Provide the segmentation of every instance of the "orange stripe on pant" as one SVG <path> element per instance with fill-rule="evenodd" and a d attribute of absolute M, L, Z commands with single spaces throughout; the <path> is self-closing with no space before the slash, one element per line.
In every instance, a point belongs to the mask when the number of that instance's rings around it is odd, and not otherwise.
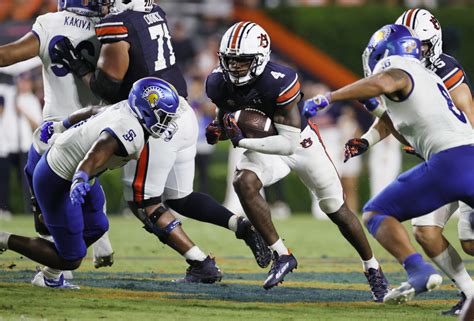
<path fill-rule="evenodd" d="M 137 162 L 136 170 L 134 179 L 132 185 L 134 201 L 137 202 L 143 202 L 144 200 L 146 175 L 147 173 L 149 158 L 149 144 L 147 143 L 144 147 Z"/>

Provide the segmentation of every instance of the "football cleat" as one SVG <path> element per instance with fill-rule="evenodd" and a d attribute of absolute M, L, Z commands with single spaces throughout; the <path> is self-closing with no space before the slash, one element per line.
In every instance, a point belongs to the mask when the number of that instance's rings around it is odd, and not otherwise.
<path fill-rule="evenodd" d="M 461 297 L 460 301 L 458 302 L 452 307 L 448 310 L 444 311 L 441 312 L 441 315 L 445 315 L 450 316 L 448 315 L 458 316 L 460 313 L 467 299 L 464 293 L 462 292 L 460 293 Z"/>
<path fill-rule="evenodd" d="M 383 302 L 384 296 L 388 293 L 389 289 L 389 285 L 388 281 L 384 275 L 382 271 L 381 267 L 377 268 L 379 269 L 369 268 L 367 272 L 364 272 L 370 286 L 373 298 L 374 301 L 379 303 Z"/>
<path fill-rule="evenodd" d="M 237 239 L 243 239 L 247 245 L 251 250 L 259 267 L 263 268 L 267 267 L 270 263 L 272 259 L 272 253 L 268 246 L 262 237 L 247 218 L 243 217 L 239 217 L 237 223 L 237 231 L 235 232 Z"/>
<path fill-rule="evenodd" d="M 265 290 L 268 290 L 282 282 L 285 276 L 292 271 L 297 268 L 297 261 L 293 254 L 283 255 L 279 256 L 276 252 L 273 253 L 274 258 L 273 263 L 266 279 L 263 286 Z"/>
<path fill-rule="evenodd" d="M 114 262 L 114 254 L 113 251 L 110 255 L 106 256 L 98 257 L 94 257 L 93 260 L 93 264 L 96 269 L 99 268 L 103 267 L 112 266 Z"/>
<path fill-rule="evenodd" d="M 80 289 L 80 287 L 76 285 L 72 284 L 65 280 L 63 273 L 61 273 L 59 278 L 55 279 L 49 279 L 44 276 L 42 271 L 40 270 L 42 269 L 37 268 L 37 272 L 31 281 L 31 282 L 34 286 L 43 287 L 57 288 L 64 289 Z"/>
<path fill-rule="evenodd" d="M 409 278 L 407 282 L 402 283 L 401 286 L 388 292 L 384 297 L 383 302 L 389 304 L 401 304 L 406 302 L 412 300 L 415 296 L 425 292 L 428 292 L 437 288 L 441 285 L 442 281 L 442 276 L 436 273 L 437 272 L 431 272 L 423 274 L 421 273 Z"/>
<path fill-rule="evenodd" d="M 181 283 L 205 283 L 210 284 L 221 281 L 222 277 L 222 273 L 220 269 L 215 262 L 215 258 L 212 258 L 208 255 L 204 261 L 186 260 L 190 266 L 187 268 L 185 277 L 182 279 L 175 280 L 172 282 Z"/>

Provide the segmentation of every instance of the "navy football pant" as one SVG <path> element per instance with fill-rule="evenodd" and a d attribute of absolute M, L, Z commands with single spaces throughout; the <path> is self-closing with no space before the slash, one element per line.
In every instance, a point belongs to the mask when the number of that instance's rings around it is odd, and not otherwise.
<path fill-rule="evenodd" d="M 383 215 L 389 215 L 401 221 L 424 215 L 448 203 L 460 200 L 473 207 L 474 203 L 474 146 L 466 145 L 449 149 L 432 155 L 430 159 L 401 174 L 398 178 L 372 199 L 364 206 L 363 212 L 373 211 Z"/>
<path fill-rule="evenodd" d="M 46 152 L 41 158 L 35 169 L 33 177 L 33 185 L 37 200 L 43 215 L 44 221 L 53 238 L 59 254 L 63 259 L 72 261 L 80 259 L 86 256 L 87 247 L 98 239 L 108 230 L 109 226 L 108 220 L 104 212 L 105 197 L 97 178 L 85 198 L 85 203 L 81 205 L 75 206 L 71 203 L 69 196 L 71 182 L 63 179 L 53 172 L 46 161 Z"/>

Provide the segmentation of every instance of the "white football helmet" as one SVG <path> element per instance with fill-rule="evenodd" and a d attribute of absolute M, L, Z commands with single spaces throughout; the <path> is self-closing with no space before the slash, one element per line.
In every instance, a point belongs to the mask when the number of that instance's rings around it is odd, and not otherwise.
<path fill-rule="evenodd" d="M 153 8 L 154 1 L 152 0 L 115 0 L 114 12 L 117 13 L 128 10 L 143 12 L 150 12 Z"/>
<path fill-rule="evenodd" d="M 246 21 L 242 21 L 235 24 L 226 31 L 221 41 L 218 55 L 220 60 L 220 65 L 224 73 L 234 85 L 240 86 L 248 83 L 260 75 L 261 75 L 270 59 L 270 38 L 266 31 L 256 23 Z"/>
<path fill-rule="evenodd" d="M 428 50 L 423 52 L 422 61 L 427 65 L 432 64 L 442 53 L 442 33 L 441 26 L 437 19 L 428 11 L 424 9 L 414 8 L 404 12 L 396 21 L 395 23 L 404 25 L 414 30 L 417 35 L 421 40 L 423 45 L 428 45 Z"/>

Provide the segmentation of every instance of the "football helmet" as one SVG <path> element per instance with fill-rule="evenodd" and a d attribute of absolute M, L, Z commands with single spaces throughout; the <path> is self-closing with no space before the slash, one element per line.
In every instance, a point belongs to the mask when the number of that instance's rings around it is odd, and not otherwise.
<path fill-rule="evenodd" d="M 147 77 L 139 80 L 134 83 L 128 97 L 128 103 L 133 112 L 147 132 L 155 138 L 169 135 L 168 129 L 171 128 L 174 130 L 178 129 L 173 120 L 176 118 L 179 104 L 179 97 L 175 88 L 169 83 L 161 79 L 152 77 Z"/>
<path fill-rule="evenodd" d="M 153 0 L 116 0 L 115 2 L 114 11 L 116 12 L 120 12 L 124 11 L 129 10 L 144 12 L 148 12 L 152 11 L 154 2 Z"/>
<path fill-rule="evenodd" d="M 419 38 L 417 38 L 413 30 L 405 26 L 396 24 L 392 24 L 384 26 L 373 34 L 362 56 L 364 71 L 366 77 L 371 75 L 377 63 L 384 58 L 393 55 L 415 58 L 419 60 L 421 59 L 421 42 Z"/>
<path fill-rule="evenodd" d="M 415 8 L 406 11 L 396 20 L 395 24 L 401 24 L 413 29 L 422 42 L 422 45 L 427 45 L 427 50 L 423 52 L 423 62 L 427 65 L 432 63 L 442 54 L 442 33 L 441 26 L 437 19 L 428 11 L 424 9 Z"/>
<path fill-rule="evenodd" d="M 270 59 L 270 38 L 266 31 L 256 23 L 246 21 L 242 21 L 235 24 L 226 31 L 221 41 L 218 56 L 219 54 L 220 65 L 225 75 L 233 84 L 238 86 L 246 84 L 253 80 L 260 75 L 261 75 Z"/>
<path fill-rule="evenodd" d="M 80 15 L 92 17 L 99 17 L 103 16 L 109 12 L 103 12 L 103 8 L 107 7 L 109 8 L 114 5 L 115 0 L 58 0 L 58 11 L 62 11 L 64 10 L 72 12 Z"/>

